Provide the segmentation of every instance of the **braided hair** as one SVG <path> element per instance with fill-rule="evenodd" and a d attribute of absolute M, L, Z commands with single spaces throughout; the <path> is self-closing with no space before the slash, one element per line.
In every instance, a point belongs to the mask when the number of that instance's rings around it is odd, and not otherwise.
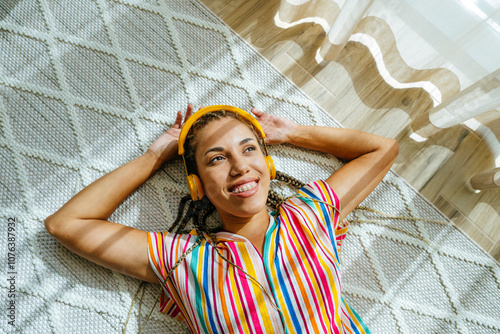
<path fill-rule="evenodd" d="M 188 233 L 191 231 L 185 227 L 191 222 L 194 227 L 196 232 L 200 239 L 206 239 L 204 233 L 208 235 L 216 245 L 218 243 L 215 234 L 223 229 L 221 225 L 214 228 L 209 228 L 207 224 L 207 219 L 216 209 L 206 195 L 197 201 L 192 201 L 190 195 L 187 195 L 181 199 L 176 219 L 168 231 L 175 233 Z M 226 117 L 231 117 L 237 119 L 245 124 L 251 129 L 258 140 L 261 151 L 264 152 L 264 143 L 259 132 L 250 122 L 237 113 L 221 110 L 205 114 L 192 125 L 186 137 L 185 144 L 185 157 L 188 173 L 198 174 L 195 156 L 197 141 L 196 135 L 208 124 L 215 120 L 219 120 Z M 278 213 L 281 206 L 286 200 L 274 190 L 269 189 L 267 201 L 267 205 L 273 210 Z M 297 188 L 304 187 L 304 183 L 282 172 L 277 171 L 275 179 L 281 181 L 288 183 Z M 178 260 L 171 270 L 165 281 L 173 271 L 185 258 L 194 248 L 190 248 Z M 220 253 L 218 254 L 227 261 Z M 187 212 L 185 209 L 188 203 Z"/>

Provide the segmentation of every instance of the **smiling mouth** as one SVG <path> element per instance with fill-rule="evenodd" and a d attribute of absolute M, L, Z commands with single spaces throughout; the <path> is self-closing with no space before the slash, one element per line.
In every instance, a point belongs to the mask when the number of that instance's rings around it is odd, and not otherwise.
<path fill-rule="evenodd" d="M 242 193 L 250 190 L 256 187 L 257 186 L 257 182 L 255 181 L 253 181 L 248 183 L 231 190 L 231 193 L 236 194 Z"/>

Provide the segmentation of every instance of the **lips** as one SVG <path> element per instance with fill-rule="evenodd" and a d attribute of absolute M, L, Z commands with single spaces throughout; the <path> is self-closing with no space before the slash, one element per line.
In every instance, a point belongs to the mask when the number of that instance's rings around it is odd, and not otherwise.
<path fill-rule="evenodd" d="M 256 187 L 258 183 L 258 179 L 246 179 L 238 182 L 233 185 L 229 188 L 229 191 L 234 194 L 238 194 L 252 189 Z"/>
<path fill-rule="evenodd" d="M 236 194 L 240 193 L 245 192 L 254 188 L 257 186 L 257 182 L 256 181 L 252 181 L 242 185 L 234 187 L 233 188 L 231 191 L 231 192 Z"/>

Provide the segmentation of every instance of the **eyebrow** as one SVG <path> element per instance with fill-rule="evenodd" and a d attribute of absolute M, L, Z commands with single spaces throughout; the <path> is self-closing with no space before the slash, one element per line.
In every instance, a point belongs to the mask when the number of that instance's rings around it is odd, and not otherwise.
<path fill-rule="evenodd" d="M 224 150 L 223 147 L 215 147 L 208 150 L 204 153 L 204 157 L 205 156 L 209 153 L 214 151 L 219 152 L 223 151 Z M 254 138 L 246 138 L 242 140 L 239 143 L 240 146 L 245 144 L 246 143 L 250 141 L 255 140 Z"/>

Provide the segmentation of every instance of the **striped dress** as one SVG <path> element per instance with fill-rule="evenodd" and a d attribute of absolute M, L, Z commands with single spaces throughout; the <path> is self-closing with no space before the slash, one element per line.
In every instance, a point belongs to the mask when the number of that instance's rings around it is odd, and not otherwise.
<path fill-rule="evenodd" d="M 270 216 L 262 257 L 254 245 L 244 237 L 230 232 L 217 232 L 217 246 L 225 257 L 239 266 L 256 279 L 267 293 L 253 280 L 218 256 L 213 240 L 203 240 L 176 269 L 161 294 L 160 311 L 188 324 L 192 333 L 370 333 L 358 315 L 347 304 L 342 296 L 339 253 L 342 241 L 345 237 L 348 227 L 347 220 L 338 225 L 339 214 L 329 206 L 311 199 L 323 201 L 339 207 L 339 199 L 326 182 L 321 180 L 310 183 L 299 190 L 296 198 L 290 198 L 283 204 L 277 217 Z M 157 278 L 164 278 L 177 260 L 199 237 L 193 230 L 190 234 L 177 234 L 165 232 L 148 232 L 149 259 Z"/>

